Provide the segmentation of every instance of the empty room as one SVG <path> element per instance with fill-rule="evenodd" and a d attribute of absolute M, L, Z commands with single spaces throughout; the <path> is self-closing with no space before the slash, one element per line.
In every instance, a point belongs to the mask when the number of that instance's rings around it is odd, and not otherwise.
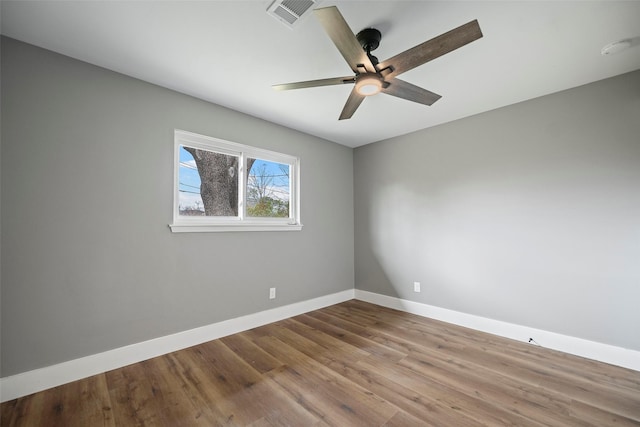
<path fill-rule="evenodd" d="M 293 0 L 197 1 L 0 1 L 0 374 L 1 426 L 640 426 L 640 1 L 363 1 Z"/>

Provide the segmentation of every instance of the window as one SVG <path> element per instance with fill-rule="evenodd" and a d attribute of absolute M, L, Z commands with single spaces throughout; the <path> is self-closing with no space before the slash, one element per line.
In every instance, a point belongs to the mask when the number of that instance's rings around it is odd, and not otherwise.
<path fill-rule="evenodd" d="M 301 230 L 299 210 L 299 159 L 292 156 L 183 131 L 176 129 L 174 144 L 175 155 L 174 174 L 174 203 L 173 222 L 170 226 L 173 232 L 246 231 Z"/>

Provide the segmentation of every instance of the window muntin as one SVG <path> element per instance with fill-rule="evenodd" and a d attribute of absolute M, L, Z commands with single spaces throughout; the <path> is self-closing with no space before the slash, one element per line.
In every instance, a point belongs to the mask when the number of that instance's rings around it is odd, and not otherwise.
<path fill-rule="evenodd" d="M 174 146 L 175 152 L 174 179 L 174 213 L 171 228 L 173 232 L 198 231 L 227 231 L 254 230 L 259 231 L 282 230 L 300 230 L 299 205 L 299 159 L 292 156 L 183 131 L 176 130 Z"/>

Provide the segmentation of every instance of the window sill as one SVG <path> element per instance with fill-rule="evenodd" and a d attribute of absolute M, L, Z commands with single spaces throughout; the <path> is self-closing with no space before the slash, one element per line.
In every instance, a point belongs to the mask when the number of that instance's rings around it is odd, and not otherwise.
<path fill-rule="evenodd" d="M 205 232 L 221 232 L 274 231 L 301 231 L 303 226 L 302 224 L 169 224 L 170 229 L 174 233 Z"/>

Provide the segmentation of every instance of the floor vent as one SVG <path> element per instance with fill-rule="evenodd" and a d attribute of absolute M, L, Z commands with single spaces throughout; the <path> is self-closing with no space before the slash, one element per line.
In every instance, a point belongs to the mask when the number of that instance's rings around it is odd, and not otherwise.
<path fill-rule="evenodd" d="M 290 28 L 294 28 L 304 18 L 310 14 L 313 6 L 319 4 L 322 0 L 276 0 L 268 7 L 267 12 L 285 25 Z"/>

